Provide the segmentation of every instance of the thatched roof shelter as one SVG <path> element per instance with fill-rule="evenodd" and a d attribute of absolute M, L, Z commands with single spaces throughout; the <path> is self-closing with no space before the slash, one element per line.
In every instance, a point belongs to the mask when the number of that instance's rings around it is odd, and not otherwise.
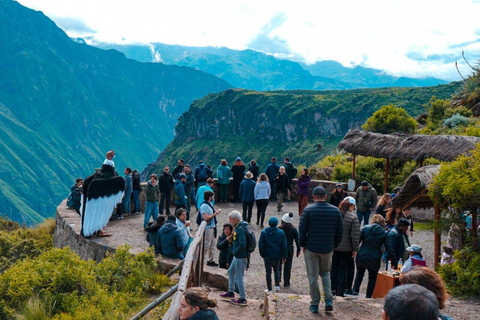
<path fill-rule="evenodd" d="M 480 138 L 476 137 L 451 135 L 416 135 L 384 134 L 368 132 L 355 129 L 348 132 L 338 146 L 338 148 L 356 155 L 370 156 L 372 157 L 390 159 L 402 159 L 407 160 L 411 159 L 420 161 L 429 158 L 434 158 L 443 161 L 452 161 L 460 155 L 464 154 L 475 148 L 475 144 L 480 142 Z"/>
<path fill-rule="evenodd" d="M 422 167 L 414 171 L 408 178 L 398 194 L 392 201 L 393 207 L 398 208 L 415 207 L 424 209 L 434 207 L 434 204 L 428 195 L 428 187 L 433 181 L 434 176 L 438 174 L 440 169 L 440 165 L 431 165 Z"/>

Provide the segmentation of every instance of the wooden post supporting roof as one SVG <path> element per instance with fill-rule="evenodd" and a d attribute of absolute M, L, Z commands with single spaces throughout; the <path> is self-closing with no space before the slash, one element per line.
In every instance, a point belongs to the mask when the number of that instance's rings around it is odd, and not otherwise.
<path fill-rule="evenodd" d="M 435 231 L 434 238 L 434 267 L 436 268 L 438 265 L 440 261 L 440 254 L 441 240 L 441 236 L 438 230 L 438 225 L 440 218 L 440 206 L 437 204 L 435 204 L 435 228 L 434 233 Z"/>
<path fill-rule="evenodd" d="M 388 187 L 389 171 L 389 160 L 387 157 L 386 161 L 385 170 L 385 180 L 384 189 L 384 193 L 387 193 L 388 191 Z"/>

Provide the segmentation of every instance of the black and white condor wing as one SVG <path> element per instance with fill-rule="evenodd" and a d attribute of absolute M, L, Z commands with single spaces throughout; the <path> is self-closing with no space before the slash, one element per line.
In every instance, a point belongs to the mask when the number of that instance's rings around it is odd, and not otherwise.
<path fill-rule="evenodd" d="M 95 174 L 85 179 L 83 189 L 84 193 L 82 196 L 82 207 L 80 211 L 82 214 L 82 235 L 85 237 L 89 237 L 106 226 L 117 204 L 120 203 L 124 194 L 125 184 L 124 177 L 116 176 L 109 178 L 97 177 L 99 175 Z"/>

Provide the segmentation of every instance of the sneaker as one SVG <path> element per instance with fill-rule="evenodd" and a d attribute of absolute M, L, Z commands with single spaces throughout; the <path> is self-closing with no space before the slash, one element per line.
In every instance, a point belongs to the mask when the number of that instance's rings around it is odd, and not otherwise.
<path fill-rule="evenodd" d="M 232 304 L 244 306 L 247 305 L 247 300 L 245 299 L 240 298 L 236 299 L 232 299 L 231 302 Z"/>
<path fill-rule="evenodd" d="M 352 289 L 346 289 L 345 291 L 345 295 L 351 295 L 353 291 Z"/>
<path fill-rule="evenodd" d="M 351 296 L 359 296 L 359 293 L 354 291 L 355 290 L 347 290 L 346 293 L 346 295 Z M 348 291 L 350 292 L 347 292 Z"/>
<path fill-rule="evenodd" d="M 280 290 L 280 286 L 275 286 L 274 288 L 275 292 L 279 292 Z"/>
<path fill-rule="evenodd" d="M 117 215 L 116 217 L 115 215 L 115 220 L 123 220 L 124 218 L 124 216 L 122 215 Z"/>
<path fill-rule="evenodd" d="M 333 311 L 333 304 L 332 299 L 326 299 L 325 302 L 325 311 Z"/>
<path fill-rule="evenodd" d="M 217 267 L 220 265 L 216 263 L 217 262 L 211 261 L 207 261 L 207 266 Z"/>
<path fill-rule="evenodd" d="M 318 314 L 319 313 L 318 309 L 318 305 L 311 305 L 310 307 L 310 311 L 314 314 Z"/>
<path fill-rule="evenodd" d="M 293 200 L 289 199 L 286 199 L 285 202 L 291 202 Z"/>
<path fill-rule="evenodd" d="M 265 289 L 265 293 L 273 294 L 271 293 L 273 293 L 272 290 Z"/>
<path fill-rule="evenodd" d="M 284 286 L 285 288 L 290 287 L 290 283 L 285 283 Z"/>
<path fill-rule="evenodd" d="M 220 297 L 225 298 L 235 298 L 235 294 L 232 292 L 226 292 L 221 294 L 220 293 Z"/>

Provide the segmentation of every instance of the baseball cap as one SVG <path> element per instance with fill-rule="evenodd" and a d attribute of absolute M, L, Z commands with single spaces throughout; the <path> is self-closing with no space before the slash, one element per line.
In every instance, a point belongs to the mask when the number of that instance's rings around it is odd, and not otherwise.
<path fill-rule="evenodd" d="M 313 189 L 313 195 L 317 195 L 318 197 L 318 195 L 322 196 L 326 195 L 326 191 L 325 188 L 318 186 Z"/>

